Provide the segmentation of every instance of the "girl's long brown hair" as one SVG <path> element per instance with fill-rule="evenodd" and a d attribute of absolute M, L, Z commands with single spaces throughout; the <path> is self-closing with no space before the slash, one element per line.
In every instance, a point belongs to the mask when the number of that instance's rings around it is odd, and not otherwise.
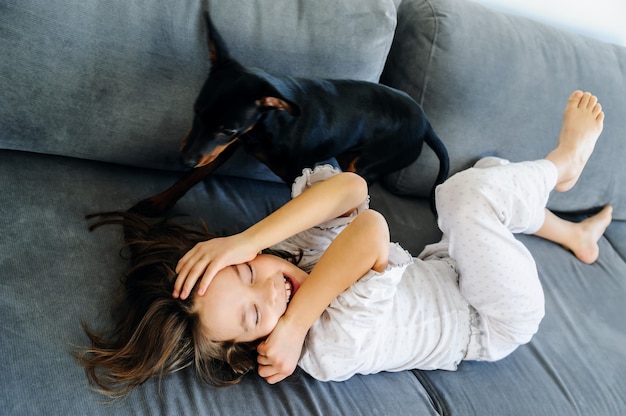
<path fill-rule="evenodd" d="M 193 295 L 184 301 L 172 297 L 173 286 L 176 276 L 175 267 L 179 259 L 197 243 L 213 237 L 206 229 L 187 226 L 170 219 L 149 219 L 129 212 L 115 212 L 87 216 L 91 218 L 100 217 L 99 221 L 90 226 L 90 230 L 110 223 L 123 226 L 125 241 L 122 255 L 130 260 L 130 268 L 122 278 L 120 303 L 115 309 L 118 316 L 114 330 L 106 334 L 98 333 L 83 322 L 83 327 L 91 342 L 91 347 L 74 353 L 79 362 L 85 367 L 87 375 L 98 391 L 112 398 L 123 397 L 134 388 L 155 376 L 159 378 L 193 365 L 199 378 L 213 386 L 224 386 L 237 383 L 245 373 L 256 368 L 256 343 L 240 344 L 212 341 L 203 335 L 198 313 L 194 306 Z"/>

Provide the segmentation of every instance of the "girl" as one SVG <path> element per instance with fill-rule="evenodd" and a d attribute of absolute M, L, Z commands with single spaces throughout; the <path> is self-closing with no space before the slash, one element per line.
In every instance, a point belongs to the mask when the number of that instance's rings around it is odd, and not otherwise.
<path fill-rule="evenodd" d="M 544 314 L 543 294 L 532 256 L 512 233 L 530 233 L 564 245 L 585 263 L 593 263 L 599 255 L 597 242 L 611 221 L 611 206 L 580 223 L 565 222 L 544 208 L 551 190 L 567 191 L 576 183 L 602 130 L 604 114 L 595 96 L 577 91 L 568 99 L 558 146 L 540 161 L 513 163 L 494 158 L 480 160 L 475 167 L 454 176 L 437 189 L 436 198 L 443 241 L 426 247 L 418 258 L 413 258 L 397 244 L 390 244 L 385 218 L 367 207 L 367 186 L 360 177 L 325 166 L 306 171 L 294 182 L 292 201 L 240 234 L 200 242 L 203 236 L 164 222 L 153 226 L 129 216 L 121 221 L 127 229 L 143 230 L 142 241 L 131 244 L 136 265 L 126 280 L 163 281 L 163 286 L 173 288 L 173 295 L 164 300 L 163 289 L 134 313 L 132 322 L 122 321 L 120 334 L 110 341 L 88 331 L 95 347 L 80 357 L 92 379 L 108 393 L 124 393 L 154 374 L 162 375 L 193 362 L 203 380 L 223 385 L 221 362 L 240 375 L 254 368 L 271 384 L 290 376 L 297 365 L 320 380 L 345 380 L 353 375 L 408 369 L 455 369 L 461 360 L 499 360 L 532 338 Z M 269 247 L 297 258 L 295 264 L 273 254 L 258 254 Z M 165 249 L 145 240 L 164 240 L 164 235 L 181 243 Z M 165 320 L 175 317 L 178 321 L 165 328 L 150 315 L 160 315 Z M 137 339 L 153 347 L 141 359 Z M 171 271 L 177 252 L 181 254 L 190 248 Z M 149 297 L 136 290 L 138 298 Z"/>

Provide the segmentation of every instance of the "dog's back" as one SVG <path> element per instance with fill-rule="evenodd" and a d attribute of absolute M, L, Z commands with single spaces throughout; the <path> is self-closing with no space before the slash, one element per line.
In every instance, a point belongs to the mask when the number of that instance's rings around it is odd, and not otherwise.
<path fill-rule="evenodd" d="M 297 115 L 279 111 L 269 112 L 259 120 L 249 137 L 241 137 L 245 145 L 288 182 L 301 173 L 302 168 L 333 157 L 337 159 L 342 169 L 355 171 L 363 176 L 370 182 L 410 164 L 419 156 L 424 141 L 432 148 L 443 163 L 440 170 L 438 182 L 446 179 L 448 167 L 448 159 L 445 147 L 433 131 L 420 106 L 408 94 L 382 85 L 362 81 L 297 79 L 285 77 L 265 78 L 271 81 L 281 96 L 299 109 Z"/>

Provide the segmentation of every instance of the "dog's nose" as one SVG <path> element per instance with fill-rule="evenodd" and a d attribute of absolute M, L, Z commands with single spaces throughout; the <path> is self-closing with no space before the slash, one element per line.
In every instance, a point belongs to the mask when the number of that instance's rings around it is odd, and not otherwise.
<path fill-rule="evenodd" d="M 179 152 L 179 161 L 183 166 L 190 167 L 195 167 L 202 158 L 202 154 L 195 154 L 190 147 L 190 137 L 192 133 L 193 129 L 190 129 L 182 140 L 180 145 Z"/>
<path fill-rule="evenodd" d="M 181 152 L 179 156 L 179 161 L 183 166 L 191 168 L 195 167 L 198 163 L 201 157 L 199 156 L 194 157 L 188 155 L 184 153 L 186 152 Z"/>

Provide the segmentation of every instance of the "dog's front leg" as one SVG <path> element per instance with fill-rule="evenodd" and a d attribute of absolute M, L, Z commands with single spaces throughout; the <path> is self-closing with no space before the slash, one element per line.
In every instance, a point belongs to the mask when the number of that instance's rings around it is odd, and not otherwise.
<path fill-rule="evenodd" d="M 127 211 L 149 217 L 155 217 L 163 214 L 174 206 L 178 200 L 184 196 L 186 192 L 207 176 L 212 173 L 228 159 L 239 148 L 240 142 L 237 141 L 229 146 L 211 162 L 204 166 L 192 169 L 187 172 L 168 189 L 158 194 L 145 199 L 139 202 Z"/>

